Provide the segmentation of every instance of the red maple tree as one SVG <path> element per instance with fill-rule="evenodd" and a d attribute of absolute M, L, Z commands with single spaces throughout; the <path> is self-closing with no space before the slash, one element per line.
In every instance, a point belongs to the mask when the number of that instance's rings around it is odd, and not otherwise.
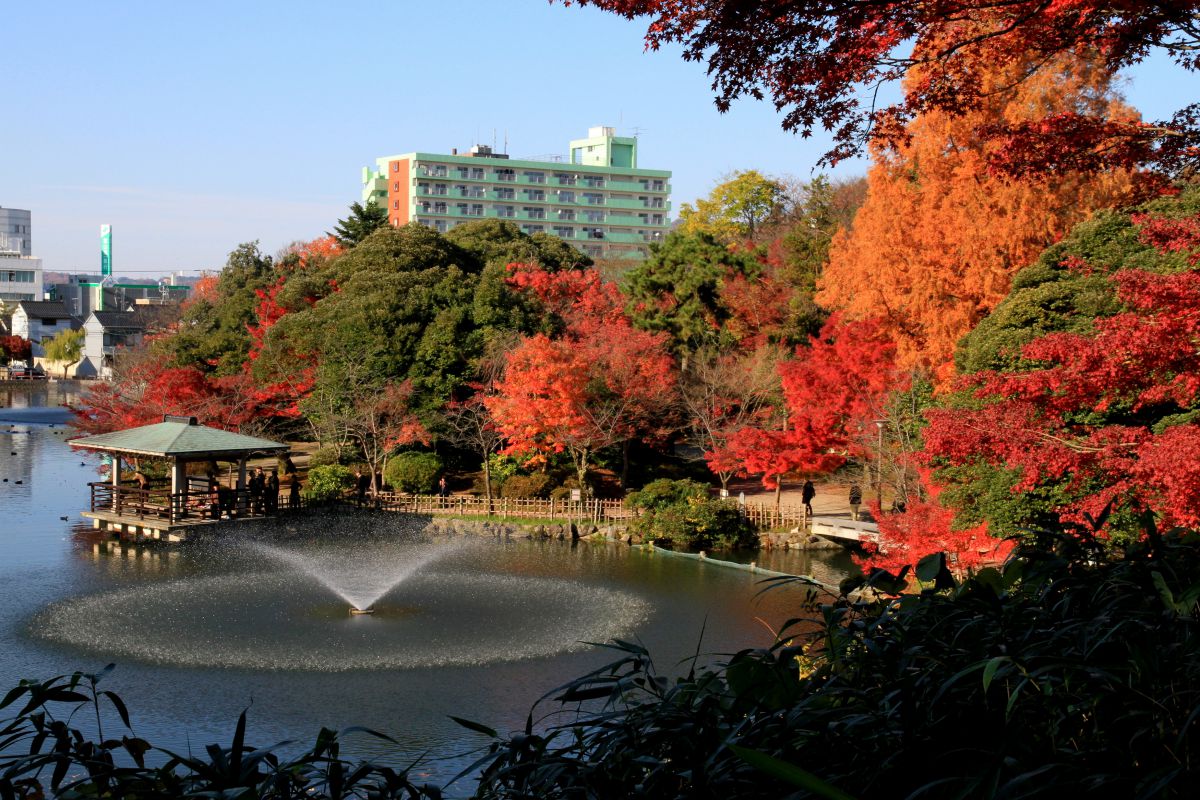
<path fill-rule="evenodd" d="M 562 322 L 563 332 L 554 339 L 542 333 L 524 338 L 510 354 L 503 377 L 497 382 L 495 395 L 483 399 L 508 443 L 508 453 L 566 452 L 571 459 L 581 486 L 586 486 L 586 474 L 597 451 L 638 438 L 651 439 L 662 433 L 674 400 L 676 377 L 665 335 L 635 329 L 625 315 L 619 291 L 592 270 L 569 270 L 551 273 L 534 267 L 513 265 L 512 284 L 535 293 Z"/>
<path fill-rule="evenodd" d="M 820 474 L 830 472 L 845 463 L 847 456 L 863 454 L 871 422 L 882 414 L 887 393 L 903 386 L 903 378 L 895 370 L 895 347 L 883 333 L 878 321 L 868 320 L 845 322 L 834 316 L 806 348 L 797 348 L 795 358 L 779 365 L 787 417 L 783 428 L 746 427 L 729 436 L 725 447 L 710 453 L 709 464 L 715 470 L 736 467 L 740 475 L 760 474 L 766 487 L 778 489 L 781 477 L 790 473 Z"/>
<path fill-rule="evenodd" d="M 1085 522 L 1099 518 L 1108 506 L 1151 511 L 1166 525 L 1200 526 L 1200 425 L 1194 420 L 1200 404 L 1200 271 L 1193 269 L 1168 275 L 1128 269 L 1110 275 L 1124 309 L 1116 315 L 1094 319 L 1088 333 L 1062 332 L 1046 334 L 1025 345 L 1020 354 L 1035 366 L 1015 372 L 982 371 L 964 378 L 962 386 L 976 398 L 972 406 L 933 410 L 925 437 L 927 456 L 943 465 L 960 466 L 980 461 L 1020 472 L 1014 493 L 1055 488 L 1062 500 L 1057 510 L 1064 522 Z M 1188 252 L 1194 265 L 1200 252 L 1200 226 L 1195 219 L 1140 218 L 1142 238 L 1164 252 Z M 1085 260 L 1074 259 L 1072 268 L 1089 269 Z"/>

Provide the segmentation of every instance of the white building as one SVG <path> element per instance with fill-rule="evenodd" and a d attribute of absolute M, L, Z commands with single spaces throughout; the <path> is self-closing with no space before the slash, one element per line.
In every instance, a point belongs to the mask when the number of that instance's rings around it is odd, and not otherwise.
<path fill-rule="evenodd" d="M 138 313 L 127 311 L 93 311 L 83 324 L 85 336 L 82 360 L 75 366 L 75 378 L 110 378 L 115 357 L 119 348 L 134 346 L 141 342 L 145 329 L 145 324 Z"/>
<path fill-rule="evenodd" d="M 10 305 L 15 301 L 30 300 L 42 300 L 43 286 L 42 260 L 31 256 L 31 237 L 30 212 L 26 210 L 0 208 L 0 300 L 5 301 Z"/>
<path fill-rule="evenodd" d="M 32 354 L 35 359 L 44 357 L 45 352 L 41 342 L 48 340 L 64 330 L 77 329 L 81 326 L 80 321 L 69 314 L 63 304 L 55 302 L 35 301 L 26 300 L 18 303 L 12 317 L 11 329 L 12 334 L 29 340 L 32 344 Z"/>

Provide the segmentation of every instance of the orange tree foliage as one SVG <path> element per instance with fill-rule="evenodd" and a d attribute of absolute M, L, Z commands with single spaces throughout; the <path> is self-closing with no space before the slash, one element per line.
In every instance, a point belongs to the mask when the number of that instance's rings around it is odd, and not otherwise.
<path fill-rule="evenodd" d="M 876 322 L 868 320 L 843 322 L 836 317 L 830 319 L 808 347 L 797 348 L 795 358 L 778 365 L 787 415 L 785 429 L 774 430 L 760 426 L 742 428 L 728 435 L 725 446 L 710 453 L 707 460 L 714 471 L 734 470 L 743 475 L 760 474 L 766 487 L 777 488 L 782 477 L 789 473 L 825 473 L 841 466 L 849 455 L 861 454 L 872 422 L 882 414 L 888 393 L 905 385 L 894 366 L 895 349 Z"/>
<path fill-rule="evenodd" d="M 1107 216 L 1083 227 L 1021 276 L 1019 288 L 965 344 L 963 363 L 977 367 L 961 379 L 961 393 L 930 413 L 925 438 L 926 452 L 963 524 L 987 518 L 997 533 L 1010 534 L 1023 528 L 1073 522 L 1086 531 L 1111 508 L 1110 532 L 1139 536 L 1144 513 L 1151 512 L 1162 525 L 1200 526 L 1200 232 L 1200 196 L 1192 190 L 1177 200 L 1159 201 L 1142 214 Z"/>
<path fill-rule="evenodd" d="M 887 143 L 904 139 L 904 126 L 919 115 L 942 112 L 975 119 L 963 133 L 991 138 L 998 146 L 987 154 L 996 168 L 1020 175 L 1032 169 L 1102 171 L 1116 167 L 1156 162 L 1164 171 L 1178 174 L 1197 165 L 1200 105 L 1181 108 L 1171 120 L 1149 124 L 1093 106 L 1046 107 L 1027 117 L 992 120 L 977 116 L 992 104 L 987 74 L 1006 70 L 1014 83 L 1053 80 L 1056 60 L 1063 55 L 1092 56 L 1105 76 L 1113 76 L 1157 50 L 1166 51 L 1183 70 L 1196 70 L 1200 30 L 1196 20 L 1200 2 L 1193 0 L 930 0 L 919 2 L 832 0 L 818 3 L 789 0 L 574 0 L 629 17 L 650 16 L 647 47 L 682 44 L 684 59 L 707 62 L 718 109 L 725 112 L 738 97 L 770 98 L 784 115 L 783 126 L 808 136 L 819 127 L 832 132 L 836 145 L 824 158 L 831 163 L 860 152 L 866 142 Z M 905 78 L 902 97 L 894 104 L 877 106 L 873 86 Z"/>
<path fill-rule="evenodd" d="M 817 300 L 852 317 L 877 317 L 896 344 L 900 367 L 929 370 L 943 386 L 953 373 L 952 357 L 956 343 L 1009 292 L 1011 276 L 1095 209 L 1115 206 L 1129 199 L 1134 185 L 1129 171 L 1092 176 L 1068 172 L 1041 177 L 1010 178 L 988 174 L 988 159 L 996 145 L 972 132 L 986 122 L 1013 122 L 1056 109 L 1081 107 L 1113 115 L 1132 114 L 1113 99 L 1103 75 L 1084 60 L 1060 60 L 1056 69 L 1020 83 L 1018 92 L 1003 91 L 1015 68 L 988 71 L 979 77 L 983 87 L 995 92 L 986 106 L 960 118 L 943 111 L 930 111 L 908 126 L 909 140 L 893 151 L 875 148 L 867 199 L 855 218 L 852 229 L 835 236 Z"/>
<path fill-rule="evenodd" d="M 552 273 L 533 267 L 512 265 L 512 284 L 536 294 L 561 321 L 563 331 L 553 338 L 542 333 L 523 338 L 509 356 L 503 377 L 497 382 L 495 394 L 483 399 L 513 453 L 566 452 L 571 459 L 581 486 L 585 486 L 586 473 L 598 450 L 637 438 L 651 439 L 661 434 L 674 402 L 676 377 L 665 334 L 635 329 L 623 310 L 623 299 L 615 286 L 601 282 L 599 274 L 591 270 L 567 270 Z"/>

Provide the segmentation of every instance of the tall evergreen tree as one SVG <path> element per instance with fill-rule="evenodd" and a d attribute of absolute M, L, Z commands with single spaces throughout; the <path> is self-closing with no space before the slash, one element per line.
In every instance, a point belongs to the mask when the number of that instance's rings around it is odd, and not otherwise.
<path fill-rule="evenodd" d="M 386 209 L 372 201 L 364 205 L 355 201 L 350 207 L 350 214 L 347 218 L 339 220 L 333 231 L 327 234 L 336 238 L 339 244 L 348 249 L 354 247 L 380 228 L 387 225 L 388 217 Z"/>

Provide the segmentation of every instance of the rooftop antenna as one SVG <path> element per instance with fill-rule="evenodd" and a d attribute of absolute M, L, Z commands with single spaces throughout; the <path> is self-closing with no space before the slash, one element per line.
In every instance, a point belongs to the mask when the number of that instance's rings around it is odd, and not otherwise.
<path fill-rule="evenodd" d="M 508 152 L 508 133 L 506 128 L 504 136 L 504 153 L 507 154 Z"/>
<path fill-rule="evenodd" d="M 639 126 L 634 126 L 632 129 L 634 139 L 635 138 L 639 137 L 642 132 L 647 130 Z"/>

